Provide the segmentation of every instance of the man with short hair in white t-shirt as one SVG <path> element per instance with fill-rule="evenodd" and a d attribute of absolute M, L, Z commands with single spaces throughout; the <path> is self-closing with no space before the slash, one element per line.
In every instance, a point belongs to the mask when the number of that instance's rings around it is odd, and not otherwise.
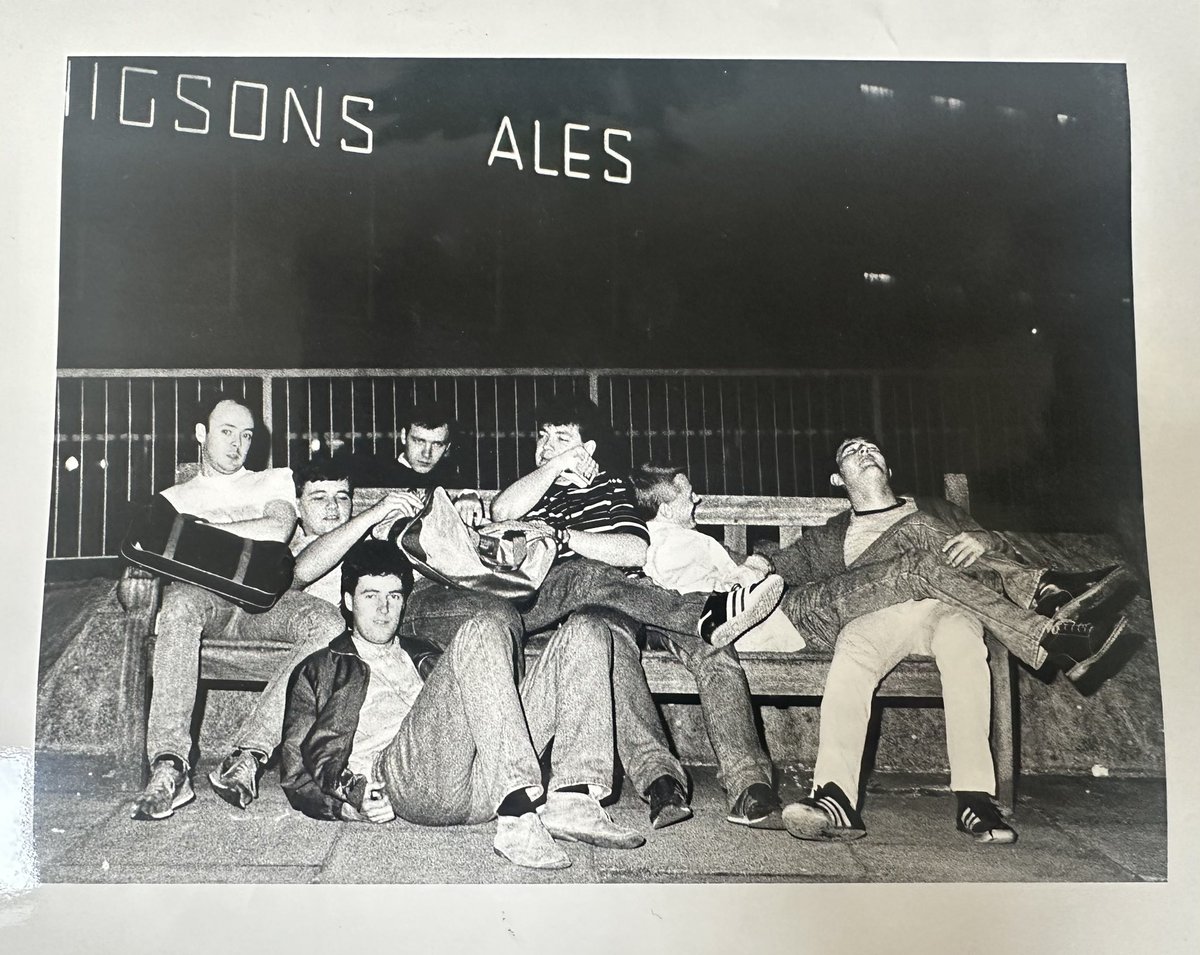
<path fill-rule="evenodd" d="M 332 637 L 344 628 L 338 609 L 326 601 L 295 588 L 285 593 L 269 612 L 249 613 L 223 597 L 190 584 L 172 581 L 164 589 L 153 658 L 153 688 L 147 727 L 147 753 L 151 767 L 151 780 L 134 802 L 130 813 L 136 819 L 162 819 L 195 797 L 190 780 L 192 747 L 191 723 L 198 689 L 200 652 L 204 640 L 218 638 L 256 644 L 276 642 L 286 647 Z M 202 409 L 194 429 L 199 448 L 199 471 L 195 477 L 165 490 L 162 495 L 181 513 L 193 515 L 239 536 L 259 540 L 288 541 L 296 525 L 295 491 L 290 468 L 246 471 L 245 463 L 255 432 L 255 417 L 243 399 L 222 394 Z"/>

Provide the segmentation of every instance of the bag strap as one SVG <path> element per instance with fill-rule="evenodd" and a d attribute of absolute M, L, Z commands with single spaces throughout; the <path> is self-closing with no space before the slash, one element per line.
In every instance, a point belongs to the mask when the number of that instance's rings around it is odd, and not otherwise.
<path fill-rule="evenodd" d="M 253 548 L 254 541 L 247 538 L 243 543 L 236 571 L 232 579 L 234 583 L 240 584 L 243 583 L 249 566 Z"/>
<path fill-rule="evenodd" d="M 173 559 L 182 531 L 185 522 L 183 515 L 178 515 L 173 519 L 172 528 L 162 555 L 168 559 Z"/>

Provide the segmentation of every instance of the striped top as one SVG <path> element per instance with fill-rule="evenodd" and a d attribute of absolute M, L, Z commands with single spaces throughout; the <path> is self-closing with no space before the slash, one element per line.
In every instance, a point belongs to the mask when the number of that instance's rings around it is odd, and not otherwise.
<path fill-rule="evenodd" d="M 645 522 L 636 512 L 634 490 L 625 478 L 610 475 L 601 471 L 587 488 L 554 484 L 524 517 L 523 520 L 541 520 L 558 529 L 603 533 L 629 533 L 648 543 L 649 535 Z M 564 544 L 560 548 L 557 560 L 578 556 Z"/>

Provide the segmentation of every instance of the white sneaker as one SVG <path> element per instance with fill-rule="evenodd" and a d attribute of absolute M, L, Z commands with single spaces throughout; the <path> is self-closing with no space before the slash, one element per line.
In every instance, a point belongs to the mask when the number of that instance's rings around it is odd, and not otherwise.
<path fill-rule="evenodd" d="M 519 866 L 540 869 L 563 869 L 571 866 L 571 860 L 555 842 L 543 825 L 537 813 L 532 811 L 519 816 L 498 816 L 494 844 L 494 853 Z"/>
<path fill-rule="evenodd" d="M 698 634 L 713 647 L 721 648 L 731 643 L 767 618 L 778 605 L 783 594 L 784 582 L 778 574 L 769 574 L 764 579 L 749 586 L 737 585 L 727 592 L 715 592 L 709 597 L 699 621 Z"/>

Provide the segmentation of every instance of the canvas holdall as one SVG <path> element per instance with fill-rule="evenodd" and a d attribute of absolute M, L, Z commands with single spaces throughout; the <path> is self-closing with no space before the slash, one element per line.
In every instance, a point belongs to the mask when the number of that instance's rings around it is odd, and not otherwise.
<path fill-rule="evenodd" d="M 149 506 L 135 518 L 121 546 L 121 555 L 131 563 L 170 579 L 195 585 L 224 597 L 249 611 L 263 611 L 271 608 L 292 584 L 295 559 L 286 543 L 244 538 L 190 515 L 179 513 L 163 495 L 156 495 Z"/>
<path fill-rule="evenodd" d="M 557 555 L 557 545 L 551 530 L 525 522 L 507 521 L 488 524 L 474 530 L 463 522 L 445 490 L 436 487 L 429 495 L 424 507 L 408 522 L 397 521 L 388 534 L 423 576 L 443 584 L 521 602 L 532 598 L 546 577 Z"/>

